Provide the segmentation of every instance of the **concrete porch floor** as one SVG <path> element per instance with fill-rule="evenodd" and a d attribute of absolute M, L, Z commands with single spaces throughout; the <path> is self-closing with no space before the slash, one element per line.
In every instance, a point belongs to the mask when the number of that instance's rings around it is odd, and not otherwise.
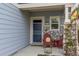
<path fill-rule="evenodd" d="M 24 48 L 14 54 L 13 56 L 37 56 L 39 54 L 44 54 L 44 50 L 42 46 L 28 46 Z M 63 56 L 63 49 L 54 47 L 52 49 L 52 55 L 61 56 Z"/>

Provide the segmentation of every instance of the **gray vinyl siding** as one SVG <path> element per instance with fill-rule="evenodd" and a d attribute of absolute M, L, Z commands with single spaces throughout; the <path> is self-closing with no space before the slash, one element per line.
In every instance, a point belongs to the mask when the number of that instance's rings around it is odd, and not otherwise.
<path fill-rule="evenodd" d="M 62 17 L 64 16 L 64 11 L 44 11 L 46 12 L 42 11 L 44 12 L 31 12 L 30 15 L 31 17 L 38 16 L 44 16 L 46 18 L 44 19 L 48 21 L 50 18 L 50 16 L 60 16 L 62 18 L 59 20 L 63 23 L 60 24 L 63 24 L 64 21 Z"/>
<path fill-rule="evenodd" d="M 29 31 L 29 23 L 28 16 L 24 16 L 20 10 L 12 4 L 7 4 L 9 3 L 5 4 L 1 3 L 3 4 L 0 4 L 0 55 L 11 55 L 13 53 L 26 46 L 29 44 L 29 33 L 28 35 Z"/>

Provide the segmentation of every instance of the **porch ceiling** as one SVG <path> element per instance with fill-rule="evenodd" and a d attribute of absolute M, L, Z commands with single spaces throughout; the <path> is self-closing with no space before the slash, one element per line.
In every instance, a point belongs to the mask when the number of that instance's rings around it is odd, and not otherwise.
<path fill-rule="evenodd" d="M 30 12 L 34 12 L 43 11 L 63 11 L 64 9 L 64 5 L 56 5 L 52 6 L 47 6 L 37 7 L 25 8 L 20 9 L 22 10 L 26 11 L 25 10 Z"/>

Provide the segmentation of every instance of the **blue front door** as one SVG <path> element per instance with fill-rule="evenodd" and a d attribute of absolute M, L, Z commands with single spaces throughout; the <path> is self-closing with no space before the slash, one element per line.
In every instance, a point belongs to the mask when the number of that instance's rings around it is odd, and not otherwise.
<path fill-rule="evenodd" d="M 42 34 L 42 21 L 40 20 L 33 20 L 33 42 L 41 42 Z"/>

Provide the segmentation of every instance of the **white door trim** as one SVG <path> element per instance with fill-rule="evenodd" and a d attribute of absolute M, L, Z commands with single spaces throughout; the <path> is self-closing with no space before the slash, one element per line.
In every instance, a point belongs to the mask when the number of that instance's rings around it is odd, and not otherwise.
<path fill-rule="evenodd" d="M 33 20 L 37 20 L 41 19 L 42 21 L 42 39 L 43 37 L 43 26 L 44 20 L 44 16 L 38 16 L 34 17 L 31 17 L 30 22 L 30 44 L 33 44 Z M 40 43 L 41 44 L 42 44 L 42 42 Z M 39 43 L 38 43 L 38 44 L 39 44 Z"/>

